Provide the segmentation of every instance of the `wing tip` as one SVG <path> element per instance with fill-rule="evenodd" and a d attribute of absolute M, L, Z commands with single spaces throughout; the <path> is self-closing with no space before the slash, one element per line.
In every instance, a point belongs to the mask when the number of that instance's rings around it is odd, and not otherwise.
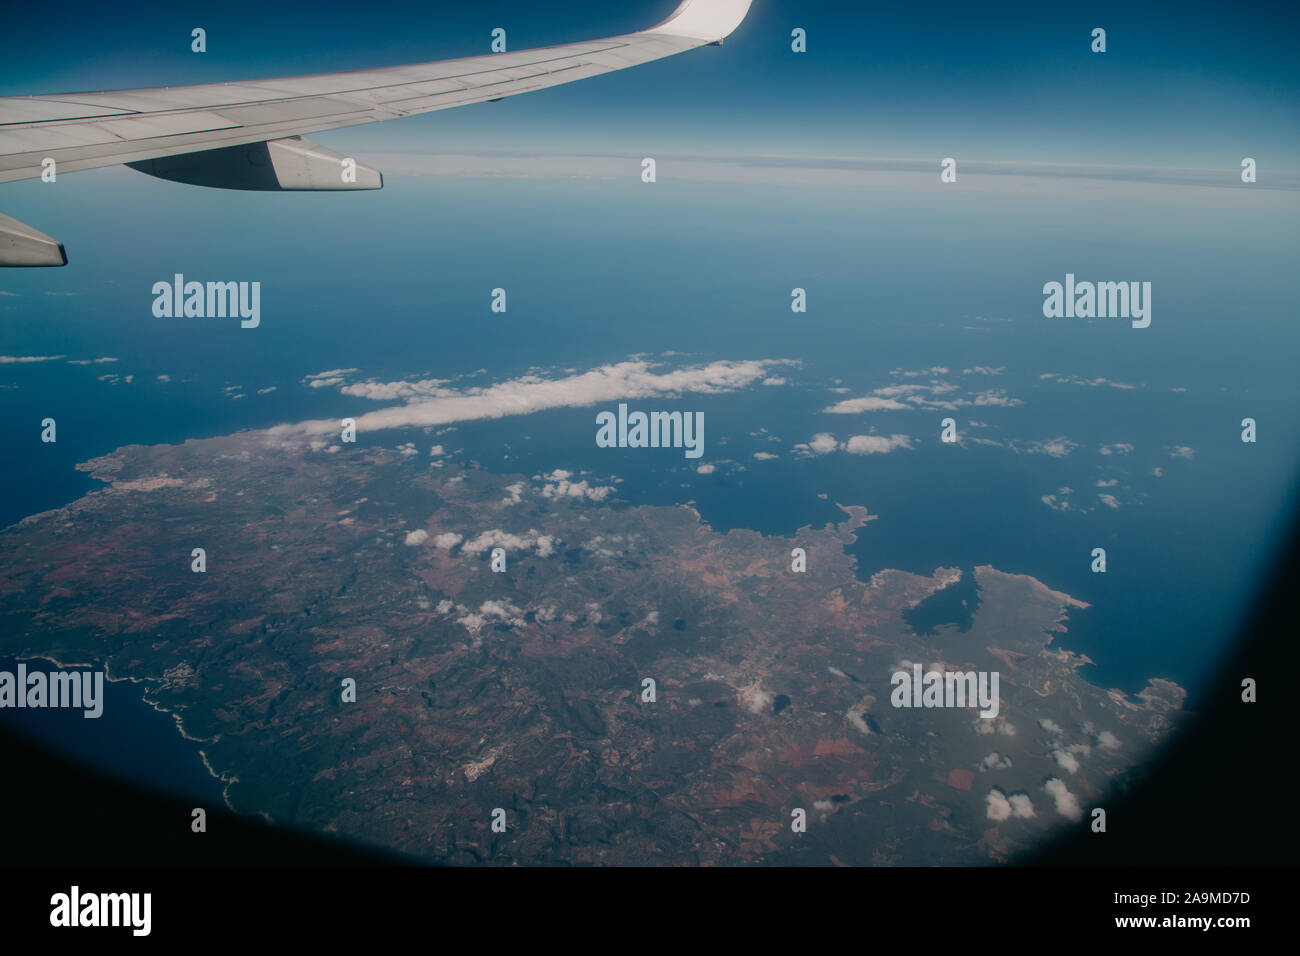
<path fill-rule="evenodd" d="M 0 213 L 0 266 L 11 267 L 55 267 L 67 265 L 68 260 L 63 243 L 20 221 Z"/>
<path fill-rule="evenodd" d="M 684 0 L 677 9 L 663 22 L 643 32 L 651 34 L 665 34 L 699 40 L 708 43 L 718 43 L 736 29 L 748 14 L 752 0 Z"/>

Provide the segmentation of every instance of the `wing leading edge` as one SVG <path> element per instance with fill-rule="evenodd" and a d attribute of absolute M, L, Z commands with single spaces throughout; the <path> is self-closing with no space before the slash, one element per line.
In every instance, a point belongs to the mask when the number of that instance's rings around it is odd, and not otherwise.
<path fill-rule="evenodd" d="M 685 0 L 669 18 L 650 29 L 600 40 L 381 69 L 229 83 L 104 92 L 0 98 L 0 183 L 42 176 L 45 160 L 53 160 L 58 174 L 124 163 L 159 177 L 200 184 L 248 189 L 378 188 L 377 173 L 337 185 L 323 182 L 322 171 L 341 158 L 301 137 L 309 133 L 391 119 L 516 95 L 623 69 L 721 41 L 743 21 L 752 0 Z M 13 263 L 0 242 L 0 265 L 39 265 L 30 250 Z M 270 164 L 272 170 L 250 175 L 244 165 Z M 61 249 L 44 264 L 63 265 Z M 257 143 L 256 150 L 231 149 Z M 222 176 L 223 164 L 230 164 L 230 175 Z"/>

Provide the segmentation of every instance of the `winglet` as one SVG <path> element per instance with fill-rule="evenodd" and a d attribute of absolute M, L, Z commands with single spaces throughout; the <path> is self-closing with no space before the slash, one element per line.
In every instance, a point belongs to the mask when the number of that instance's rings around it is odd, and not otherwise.
<path fill-rule="evenodd" d="M 67 257 L 62 243 L 30 226 L 4 214 L 0 214 L 0 267 L 20 266 L 24 267 L 41 266 L 62 266 L 67 264 Z"/>
<path fill-rule="evenodd" d="M 695 39 L 715 44 L 734 31 L 744 19 L 751 5 L 751 0 L 685 0 L 669 18 L 656 26 L 642 32 L 648 34 L 664 34 Z"/>

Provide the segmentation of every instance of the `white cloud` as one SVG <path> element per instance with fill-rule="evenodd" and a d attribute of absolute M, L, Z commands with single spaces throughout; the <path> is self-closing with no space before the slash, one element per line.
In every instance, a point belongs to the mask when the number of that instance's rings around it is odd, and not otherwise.
<path fill-rule="evenodd" d="M 1113 509 L 1118 509 L 1120 506 L 1118 500 L 1114 495 L 1104 493 L 1097 495 L 1102 502 L 1102 503 Z"/>
<path fill-rule="evenodd" d="M 1058 749 L 1053 751 L 1052 755 L 1056 761 L 1063 769 L 1072 774 L 1077 772 L 1080 766 L 1078 760 L 1070 753 Z"/>
<path fill-rule="evenodd" d="M 1073 820 L 1078 820 L 1084 815 L 1075 795 L 1071 793 L 1064 783 L 1056 778 L 1050 778 L 1044 785 L 1044 789 L 1055 801 L 1057 812 L 1063 816 Z"/>
<path fill-rule="evenodd" d="M 0 355 L 0 364 L 21 364 L 36 363 L 59 360 L 65 357 L 63 355 L 43 356 L 18 356 Z M 72 364 L 89 364 L 87 363 L 74 363 Z"/>
<path fill-rule="evenodd" d="M 357 372 L 356 368 L 330 370 L 306 376 L 302 379 L 302 383 L 312 388 L 332 387 L 341 384 L 347 375 Z"/>
<path fill-rule="evenodd" d="M 1031 818 L 1035 816 L 1034 808 L 1030 799 L 1027 794 L 1019 793 L 1014 793 L 1008 797 L 1012 810 L 1014 816 L 1022 818 Z"/>
<path fill-rule="evenodd" d="M 1060 511 L 1070 510 L 1072 508 L 1068 497 L 1074 492 L 1069 487 L 1058 489 L 1056 493 L 1042 496 L 1040 500 L 1050 508 Z"/>
<path fill-rule="evenodd" d="M 806 443 L 800 443 L 793 446 L 795 452 L 805 457 L 813 455 L 825 455 L 838 450 L 857 455 L 882 454 L 891 452 L 899 448 L 912 449 L 914 440 L 907 435 L 897 434 L 889 436 L 862 435 L 852 436 L 842 443 L 831 434 L 823 432 L 815 435 Z"/>
<path fill-rule="evenodd" d="M 499 529 L 482 532 L 473 538 L 465 541 L 462 545 L 462 551 L 469 554 L 479 554 L 491 548 L 501 547 L 508 551 L 523 551 L 535 548 L 539 557 L 547 557 L 553 553 L 554 538 L 550 536 L 540 536 L 535 529 L 529 529 L 523 536 Z"/>
<path fill-rule="evenodd" d="M 896 434 L 888 437 L 863 435 L 851 436 L 842 448 L 849 453 L 861 455 L 883 453 L 888 453 L 899 448 L 912 449 L 912 440 L 906 435 Z"/>
<path fill-rule="evenodd" d="M 463 540 L 463 535 L 453 532 L 445 532 L 435 536 L 433 540 L 435 546 L 440 549 L 449 551 Z"/>
<path fill-rule="evenodd" d="M 776 454 L 765 452 L 757 452 L 753 454 L 753 459 L 763 461 L 776 459 L 780 457 Z"/>
<path fill-rule="evenodd" d="M 1089 379 L 1078 376 L 1065 375 L 1054 373 L 1044 373 L 1039 376 L 1039 380 L 1053 380 L 1059 383 L 1077 385 L 1089 387 L 1109 387 L 1124 390 L 1132 390 L 1138 387 L 1129 383 L 1113 381 L 1103 377 Z"/>
<path fill-rule="evenodd" d="M 477 632 L 485 624 L 491 621 L 503 621 L 515 626 L 522 626 L 525 622 L 522 616 L 523 610 L 503 600 L 489 600 L 482 603 L 478 612 L 466 613 L 456 621 L 472 632 Z"/>
<path fill-rule="evenodd" d="M 986 798 L 987 806 L 987 815 L 989 819 L 1000 822 L 1009 818 L 1013 812 L 1007 797 L 1000 791 L 995 789 L 990 791 Z"/>
<path fill-rule="evenodd" d="M 891 398 L 876 396 L 867 396 L 842 401 L 821 410 L 825 413 L 836 414 L 856 414 L 869 411 L 898 410 L 909 409 L 909 405 Z"/>
<path fill-rule="evenodd" d="M 773 696 L 760 688 L 755 688 L 745 695 L 745 705 L 749 712 L 753 714 L 757 714 L 762 713 L 770 708 L 773 702 Z"/>
<path fill-rule="evenodd" d="M 600 367 L 586 372 L 548 380 L 532 374 L 488 386 L 459 389 L 446 388 L 441 381 L 341 384 L 352 370 L 338 369 L 303 379 L 311 387 L 338 385 L 344 394 L 377 399 L 407 398 L 407 404 L 390 406 L 355 417 L 358 430 L 368 431 L 411 426 L 435 426 L 458 422 L 529 414 L 550 409 L 686 393 L 719 394 L 741 389 L 762 380 L 773 366 L 795 363 L 779 360 L 723 361 L 660 372 L 648 361 L 635 360 Z M 297 433 L 320 433 L 337 430 L 337 422 L 332 419 L 276 426 L 269 431 L 274 435 Z"/>
<path fill-rule="evenodd" d="M 410 531 L 406 534 L 404 542 L 407 546 L 418 546 L 422 544 L 427 540 L 428 536 L 427 532 L 422 529 L 418 529 Z"/>
<path fill-rule="evenodd" d="M 818 433 L 808 442 L 808 448 L 814 453 L 819 455 L 823 454 L 827 454 L 836 450 L 839 446 L 838 440 L 832 435 L 828 433 Z"/>
<path fill-rule="evenodd" d="M 915 377 L 945 375 L 949 374 L 950 368 L 939 366 L 935 366 L 931 368 L 911 371 L 905 371 L 898 369 L 892 370 L 890 374 L 905 377 Z"/>
<path fill-rule="evenodd" d="M 568 497 L 598 501 L 603 500 L 615 491 L 614 486 L 604 486 L 592 485 L 586 480 L 575 482 L 569 480 L 570 472 L 557 470 L 549 477 L 564 476 L 553 482 L 543 485 L 539 492 L 542 497 L 549 498 L 561 498 Z"/>
<path fill-rule="evenodd" d="M 1077 443 L 1072 441 L 1065 437 L 1060 437 L 1049 440 L 1033 442 L 1028 448 L 1029 453 L 1043 454 L 1058 458 L 1068 456 L 1074 448 L 1078 447 Z"/>

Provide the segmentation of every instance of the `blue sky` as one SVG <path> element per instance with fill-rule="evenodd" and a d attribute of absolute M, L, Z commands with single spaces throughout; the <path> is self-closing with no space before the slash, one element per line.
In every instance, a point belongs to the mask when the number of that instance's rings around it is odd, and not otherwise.
<path fill-rule="evenodd" d="M 722 50 L 708 49 L 541 93 L 381 125 L 349 134 L 346 142 L 412 150 L 433 147 L 546 149 L 559 147 L 881 157 L 933 157 L 1230 168 L 1250 154 L 1267 170 L 1300 170 L 1297 16 L 1295 4 L 1093 3 L 973 5 L 943 2 L 907 5 L 781 0 L 756 0 L 749 16 Z M 399 64 L 485 53 L 492 27 L 505 27 L 513 49 L 605 36 L 649 26 L 672 12 L 675 0 L 642 0 L 616 5 L 586 0 L 476 3 L 332 2 L 299 5 L 236 1 L 207 4 L 116 3 L 81 10 L 24 5 L 8 12 L 0 47 L 0 95 L 208 82 Z M 1092 54 L 1089 31 L 1097 25 L 1108 30 L 1108 53 Z M 208 30 L 208 53 L 188 52 L 192 27 Z M 807 29 L 809 53 L 790 53 L 790 30 Z"/>

